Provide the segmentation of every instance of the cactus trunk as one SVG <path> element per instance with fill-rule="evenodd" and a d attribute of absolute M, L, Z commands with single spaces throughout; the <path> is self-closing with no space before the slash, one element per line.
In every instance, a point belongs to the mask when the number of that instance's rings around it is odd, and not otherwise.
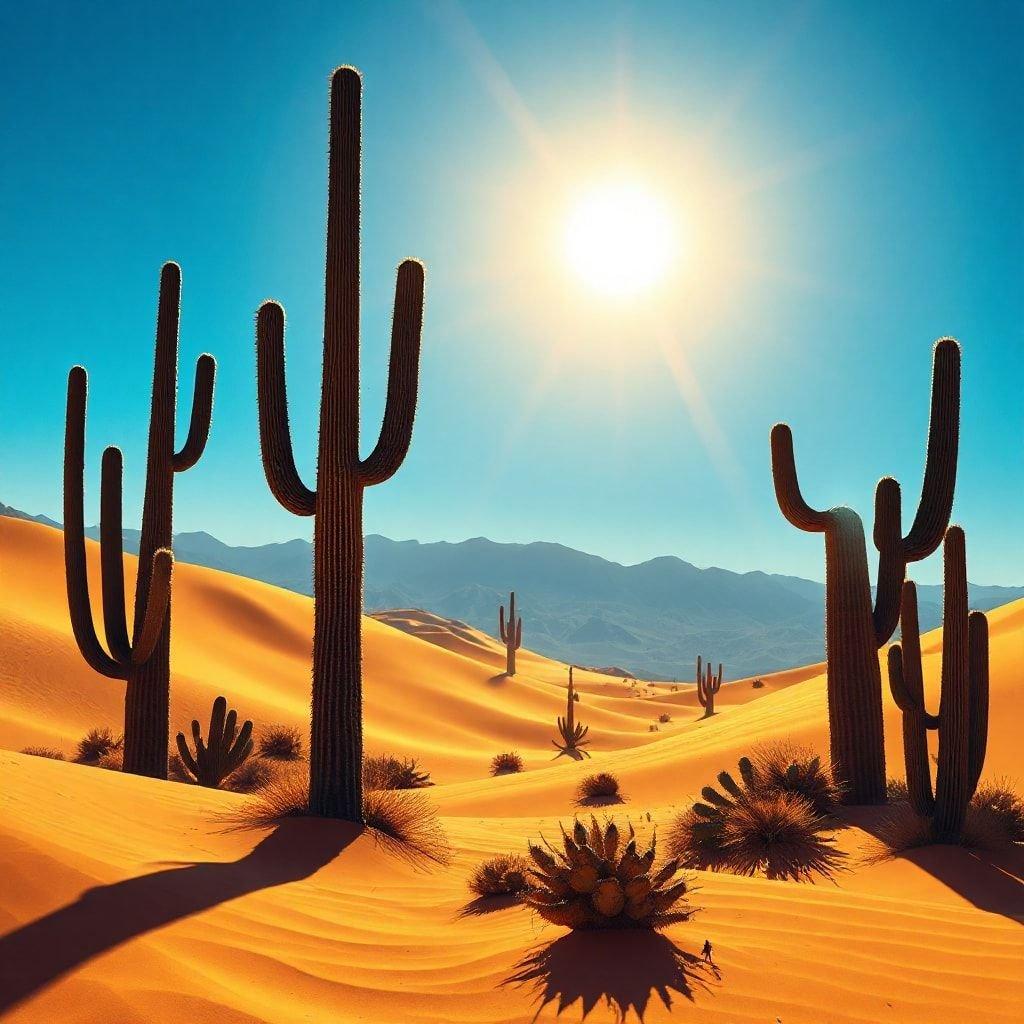
<path fill-rule="evenodd" d="M 388 480 L 403 462 L 410 443 L 416 402 L 423 299 L 423 267 L 410 259 L 399 266 L 395 295 L 387 400 L 382 428 L 375 448 L 366 459 L 359 459 L 359 295 L 361 78 L 357 70 L 336 68 L 331 81 L 323 366 L 316 490 L 306 488 L 296 470 L 288 421 L 284 357 L 284 310 L 275 301 L 263 304 L 257 318 L 257 384 L 262 456 L 269 487 L 282 505 L 294 514 L 314 517 L 314 621 L 309 801 L 311 813 L 362 823 L 362 702 L 361 623 L 363 596 L 363 495 L 365 488 Z"/>
<path fill-rule="evenodd" d="M 505 617 L 505 610 L 503 604 L 499 609 L 499 635 L 506 648 L 506 675 L 514 677 L 516 670 L 516 652 L 521 645 L 522 635 L 522 619 L 516 617 L 515 592 L 510 592 L 509 613 L 507 623 Z"/>
<path fill-rule="evenodd" d="M 872 613 L 871 595 L 863 529 L 860 519 L 851 509 L 832 509 L 833 522 L 825 532 L 826 578 L 825 639 L 827 664 L 827 684 L 831 758 L 836 777 L 844 782 L 847 802 L 854 804 L 876 804 L 885 802 L 885 763 L 881 679 Z"/>

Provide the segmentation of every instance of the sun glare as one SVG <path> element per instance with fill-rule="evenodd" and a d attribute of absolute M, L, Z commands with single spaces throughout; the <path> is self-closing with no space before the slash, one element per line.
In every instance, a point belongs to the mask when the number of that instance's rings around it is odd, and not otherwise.
<path fill-rule="evenodd" d="M 666 275 L 675 257 L 676 242 L 673 220 L 669 207 L 652 192 L 635 182 L 613 182 L 596 186 L 579 196 L 569 211 L 564 234 L 565 256 L 569 266 L 579 279 L 596 292 L 615 297 L 633 296 L 659 283 Z"/>

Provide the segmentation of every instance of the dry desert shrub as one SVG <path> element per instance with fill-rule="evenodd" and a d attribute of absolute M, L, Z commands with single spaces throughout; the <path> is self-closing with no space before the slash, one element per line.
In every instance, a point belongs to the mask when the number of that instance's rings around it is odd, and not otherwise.
<path fill-rule="evenodd" d="M 224 788 L 234 792 L 243 793 L 251 793 L 268 785 L 277 773 L 273 763 L 259 758 L 249 758 L 240 765 L 224 782 Z"/>
<path fill-rule="evenodd" d="M 658 719 L 659 723 L 664 724 L 671 722 L 671 714 L 667 713 L 660 714 Z"/>
<path fill-rule="evenodd" d="M 363 770 L 363 787 L 367 791 L 420 789 L 433 785 L 429 772 L 421 770 L 415 758 L 402 759 L 389 754 L 364 757 Z"/>
<path fill-rule="evenodd" d="M 123 770 L 123 750 L 120 746 L 109 751 L 103 755 L 95 762 L 95 766 L 102 769 L 119 772 Z"/>
<path fill-rule="evenodd" d="M 584 777 L 577 789 L 576 798 L 577 802 L 583 804 L 594 804 L 612 802 L 620 798 L 620 785 L 618 780 L 613 774 L 606 772 L 601 772 Z"/>
<path fill-rule="evenodd" d="M 831 770 L 811 749 L 786 742 L 774 742 L 754 749 L 752 760 L 758 791 L 768 793 L 791 793 L 804 797 L 818 816 L 827 816 L 835 813 L 841 803 L 842 791 L 834 780 Z"/>
<path fill-rule="evenodd" d="M 503 896 L 517 896 L 523 894 L 528 888 L 528 874 L 531 864 L 523 857 L 516 854 L 505 854 L 492 857 L 478 865 L 469 879 L 468 886 L 472 893 L 480 897 Z"/>
<path fill-rule="evenodd" d="M 27 755 L 61 761 L 65 761 L 64 753 L 56 749 L 39 746 L 31 746 L 22 749 L 21 753 Z"/>
<path fill-rule="evenodd" d="M 908 788 L 905 780 L 893 777 L 888 777 L 886 784 L 886 792 L 887 802 L 891 804 L 905 802 L 909 799 Z"/>
<path fill-rule="evenodd" d="M 980 786 L 968 805 L 960 845 L 969 848 L 994 851 L 1024 842 L 1024 801 L 1007 780 L 1001 779 Z M 896 802 L 875 832 L 875 842 L 865 857 L 866 862 L 875 863 L 887 860 L 909 850 L 939 844 L 939 840 L 933 831 L 931 819 L 918 816 L 907 801 L 904 787 L 903 802 Z"/>
<path fill-rule="evenodd" d="M 762 679 L 757 678 L 752 681 L 752 688 L 757 689 L 763 688 L 765 685 Z"/>
<path fill-rule="evenodd" d="M 262 729 L 258 738 L 258 756 L 266 759 L 290 762 L 302 759 L 304 751 L 303 738 L 302 732 L 296 727 L 279 724 L 271 724 Z"/>
<path fill-rule="evenodd" d="M 498 754 L 492 760 L 490 768 L 491 775 L 494 776 L 522 772 L 524 768 L 524 762 L 521 756 L 515 751 L 511 751 Z"/>
<path fill-rule="evenodd" d="M 720 772 L 717 778 L 720 790 L 708 785 L 701 790 L 702 798 L 675 820 L 668 835 L 669 852 L 685 867 L 728 871 L 741 874 L 763 873 L 770 878 L 810 881 L 816 876 L 831 878 L 842 867 L 845 857 L 835 846 L 823 815 L 815 807 L 814 798 L 826 805 L 829 788 L 819 786 L 820 764 L 816 766 L 813 758 L 789 762 L 800 770 L 771 770 L 782 764 L 779 748 L 761 751 L 765 774 L 759 772 L 750 758 L 740 758 L 738 783 L 729 772 Z M 793 789 L 788 789 L 779 782 L 787 778 Z"/>
<path fill-rule="evenodd" d="M 372 832 L 380 845 L 388 851 L 414 863 L 428 862 L 445 866 L 451 859 L 451 848 L 433 806 L 424 794 L 391 790 L 364 790 L 363 809 L 366 828 Z M 270 828 L 286 818 L 309 816 L 309 782 L 307 773 L 302 769 L 278 772 L 268 783 L 255 791 L 249 801 L 227 820 L 235 828 Z"/>
<path fill-rule="evenodd" d="M 91 729 L 78 743 L 76 752 L 75 761 L 79 763 L 96 765 L 105 755 L 123 748 L 123 737 L 116 737 L 108 727 Z"/>

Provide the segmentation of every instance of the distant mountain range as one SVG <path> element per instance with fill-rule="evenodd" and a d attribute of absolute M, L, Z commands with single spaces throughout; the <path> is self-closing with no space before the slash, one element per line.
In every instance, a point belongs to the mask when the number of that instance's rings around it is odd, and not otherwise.
<path fill-rule="evenodd" d="M 725 663 L 727 677 L 737 678 L 823 660 L 824 584 L 799 578 L 758 572 L 736 573 L 716 568 L 701 569 L 670 555 L 628 567 L 554 543 L 502 544 L 480 537 L 458 543 L 401 541 L 370 534 L 366 539 L 365 593 L 368 612 L 394 608 L 421 608 L 496 633 L 498 607 L 514 588 L 523 622 L 524 645 L 545 655 L 585 665 L 620 665 L 642 678 L 690 679 L 697 654 Z M 311 544 L 301 539 L 253 547 L 232 547 L 203 532 L 177 534 L 174 543 L 177 559 L 264 581 L 302 594 L 311 594 Z M 971 607 L 986 610 L 1024 596 L 1024 588 L 970 585 Z M 918 586 L 922 630 L 940 624 L 942 595 L 940 586 Z M 59 528 L 59 523 L 0 505 L 0 514 L 36 521 Z M 139 531 L 125 530 L 125 550 L 137 552 Z"/>

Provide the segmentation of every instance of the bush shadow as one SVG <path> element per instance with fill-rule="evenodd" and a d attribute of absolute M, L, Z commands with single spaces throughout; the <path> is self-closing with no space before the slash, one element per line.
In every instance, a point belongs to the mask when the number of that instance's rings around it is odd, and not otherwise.
<path fill-rule="evenodd" d="M 513 974 L 501 984 L 508 986 L 528 986 L 536 996 L 536 1016 L 553 1003 L 558 1015 L 579 1003 L 582 1020 L 600 1005 L 607 1007 L 618 1020 L 626 1020 L 631 1011 L 642 1022 L 654 998 L 671 1012 L 676 996 L 693 1002 L 695 989 L 711 990 L 711 983 L 720 977 L 717 969 L 694 954 L 682 950 L 662 933 L 638 930 L 574 931 L 532 951 L 517 964 Z"/>

